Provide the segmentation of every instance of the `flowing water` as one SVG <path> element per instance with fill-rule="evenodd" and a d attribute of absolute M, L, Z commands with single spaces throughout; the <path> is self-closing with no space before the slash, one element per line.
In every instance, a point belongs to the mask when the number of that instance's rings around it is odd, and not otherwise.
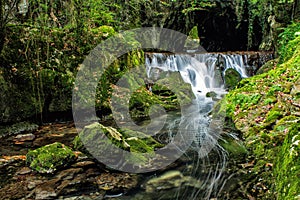
<path fill-rule="evenodd" d="M 224 78 L 227 70 L 231 68 L 235 70 L 240 74 L 241 78 L 246 78 L 253 75 L 258 67 L 254 65 L 249 64 L 250 55 L 240 54 L 224 54 L 218 53 L 192 54 L 173 54 L 151 53 L 146 55 L 146 68 L 148 78 L 154 83 L 161 78 L 161 74 L 168 73 L 179 73 L 183 81 L 191 85 L 191 89 L 194 94 L 195 98 L 189 106 L 182 109 L 182 114 L 168 124 L 169 141 L 170 143 L 176 134 L 183 135 L 187 133 L 192 141 L 191 148 L 184 154 L 192 161 L 192 169 L 188 174 L 201 182 L 201 187 L 193 188 L 179 188 L 171 199 L 204 199 L 217 198 L 225 183 L 222 174 L 226 167 L 227 153 L 218 142 L 221 138 L 222 127 L 224 118 L 222 115 L 212 117 L 212 112 L 215 102 L 223 97 L 226 92 Z M 211 92 L 215 93 L 214 97 L 208 97 Z"/>
<path fill-rule="evenodd" d="M 228 69 L 233 68 L 244 78 L 252 76 L 258 67 L 257 62 L 250 64 L 251 54 L 223 54 L 219 53 L 195 54 L 171 54 L 151 53 L 146 55 L 146 64 L 147 76 L 153 84 L 163 78 L 168 79 L 174 72 L 188 85 L 194 97 L 190 103 L 182 106 L 181 110 L 169 112 L 165 125 L 158 139 L 162 142 L 168 143 L 174 141 L 178 143 L 178 148 L 183 154 L 180 158 L 166 168 L 151 173 L 135 174 L 107 172 L 105 168 L 87 157 L 81 157 L 73 165 L 54 174 L 48 176 L 38 175 L 27 167 L 25 160 L 28 149 L 34 149 L 57 141 L 72 146 L 72 141 L 77 133 L 73 123 L 57 124 L 49 124 L 38 127 L 29 125 L 25 134 L 22 126 L 19 132 L 15 127 L 10 131 L 5 131 L 5 135 L 1 136 L 0 147 L 0 176 L 1 180 L 0 189 L 0 199 L 39 199 L 65 199 L 69 200 L 80 199 L 89 199 L 144 200 L 165 200 L 186 199 L 190 200 L 215 199 L 234 199 L 231 194 L 228 198 L 224 198 L 223 188 L 226 188 L 226 181 L 230 182 L 231 172 L 226 168 L 229 159 L 228 154 L 219 142 L 227 139 L 223 137 L 224 114 L 215 115 L 213 107 L 227 92 L 224 83 L 224 77 Z M 187 86 L 182 88 L 179 82 L 172 87 L 181 90 L 188 90 Z M 190 149 L 181 149 L 181 143 L 189 142 Z M 175 141 L 178 135 L 187 140 Z M 268 56 L 262 58 L 262 63 L 266 61 Z M 241 197 L 237 193 L 234 197 Z M 114 122 L 109 121 L 107 125 Z"/>

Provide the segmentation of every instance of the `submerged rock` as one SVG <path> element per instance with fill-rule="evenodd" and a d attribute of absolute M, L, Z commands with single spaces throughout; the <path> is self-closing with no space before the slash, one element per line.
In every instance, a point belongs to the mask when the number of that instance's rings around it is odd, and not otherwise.
<path fill-rule="evenodd" d="M 26 161 L 30 167 L 31 168 L 36 171 L 40 173 L 52 173 L 56 171 L 57 169 L 70 165 L 74 160 L 75 162 L 76 157 L 72 150 L 68 147 L 60 143 L 56 142 L 55 143 L 44 146 L 34 150 L 28 152 L 26 156 Z"/>
<path fill-rule="evenodd" d="M 180 171 L 169 171 L 164 174 L 158 177 L 153 178 L 146 182 L 145 185 L 145 191 L 153 197 L 153 199 L 173 199 L 178 195 L 183 195 L 177 190 L 183 190 L 188 187 L 200 189 L 203 187 L 203 182 L 194 178 L 195 177 L 187 176 L 183 175 Z"/>

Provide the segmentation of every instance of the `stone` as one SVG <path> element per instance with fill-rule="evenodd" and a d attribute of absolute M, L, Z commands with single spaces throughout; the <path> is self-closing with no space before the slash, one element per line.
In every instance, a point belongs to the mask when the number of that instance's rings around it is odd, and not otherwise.
<path fill-rule="evenodd" d="M 82 168 L 89 167 L 95 165 L 95 162 L 91 161 L 80 161 L 82 162 L 78 162 L 72 165 L 72 167 L 76 168 L 80 167 L 78 168 Z"/>
<path fill-rule="evenodd" d="M 71 169 L 67 169 L 60 172 L 56 177 L 61 180 L 68 180 L 73 179 L 75 175 L 80 173 L 84 171 L 83 170 L 82 168 L 69 168 Z"/>
<path fill-rule="evenodd" d="M 57 143 L 50 144 L 39 148 L 28 152 L 26 156 L 26 163 L 34 170 L 40 173 L 52 173 L 56 171 L 58 169 L 72 164 L 76 159 L 76 157 L 72 150 L 68 147 L 60 143 L 56 142 Z"/>
<path fill-rule="evenodd" d="M 155 177 L 147 181 L 144 186 L 146 194 L 145 196 L 151 196 L 151 199 L 184 199 L 185 192 L 187 188 L 191 189 L 191 191 L 194 190 L 199 190 L 203 189 L 203 182 L 192 177 L 183 175 L 180 171 L 174 170 L 173 171 L 169 171 L 164 174 L 160 175 L 159 177 Z"/>
<path fill-rule="evenodd" d="M 195 179 L 194 178 L 189 176 L 185 176 L 179 171 L 169 171 L 162 175 L 149 180 L 146 184 L 145 188 L 147 193 L 151 193 L 155 192 L 159 190 L 161 191 L 163 190 L 167 190 L 184 186 L 189 186 L 200 189 L 202 185 L 200 181 Z"/>
<path fill-rule="evenodd" d="M 52 180 L 45 182 L 40 185 L 37 186 L 34 191 L 35 193 L 35 198 L 36 200 L 43 199 L 55 199 L 53 198 L 57 197 L 57 191 L 56 193 L 55 189 L 58 185 L 58 179 L 52 179 Z"/>
<path fill-rule="evenodd" d="M 274 59 L 276 60 L 271 60 L 267 62 L 256 71 L 256 75 L 262 74 L 267 72 L 274 68 L 277 64 L 278 63 L 278 59 Z"/>
<path fill-rule="evenodd" d="M 298 99 L 299 97 L 300 99 L 300 82 L 296 82 L 298 83 L 294 83 L 296 84 L 293 86 L 290 94 L 294 97 Z"/>
<path fill-rule="evenodd" d="M 151 160 L 152 152 L 157 148 L 163 147 L 163 145 L 155 140 L 155 139 L 144 133 L 139 131 L 135 131 L 128 129 L 124 129 L 118 130 L 114 128 L 105 126 L 97 122 L 92 124 L 85 127 L 74 140 L 73 143 L 75 149 L 83 152 L 97 159 L 102 163 L 108 165 L 107 163 L 120 163 L 119 149 L 128 150 L 126 151 L 135 152 L 131 154 L 124 161 L 125 165 L 121 166 L 125 168 L 127 166 L 131 167 L 133 166 L 138 168 L 147 167 L 152 167 L 148 165 Z M 117 148 L 112 148 L 112 145 L 119 147 Z"/>
<path fill-rule="evenodd" d="M 11 199 L 22 199 L 27 193 L 27 189 L 26 184 L 28 184 L 24 181 L 20 181 L 13 183 L 9 184 L 2 188 L 0 188 L 0 199 L 6 200 Z"/>
<path fill-rule="evenodd" d="M 242 79 L 240 74 L 234 69 L 230 68 L 225 71 L 225 78 L 224 76 L 225 82 L 225 87 L 229 90 L 230 90 L 234 89 L 237 85 Z"/>
<path fill-rule="evenodd" d="M 110 191 L 119 192 L 124 192 L 136 187 L 137 187 L 138 183 L 138 176 L 129 174 L 127 173 L 102 173 L 102 174 L 96 177 L 95 179 L 98 186 L 100 190 Z"/>
<path fill-rule="evenodd" d="M 29 134 L 20 134 L 14 137 L 13 142 L 14 140 L 15 144 L 21 144 L 25 142 L 26 141 L 33 141 L 35 139 L 35 135 L 31 133 L 27 133 Z"/>
<path fill-rule="evenodd" d="M 24 167 L 22 168 L 18 171 L 15 173 L 18 175 L 23 175 L 31 173 L 32 170 L 31 169 L 27 167 Z"/>

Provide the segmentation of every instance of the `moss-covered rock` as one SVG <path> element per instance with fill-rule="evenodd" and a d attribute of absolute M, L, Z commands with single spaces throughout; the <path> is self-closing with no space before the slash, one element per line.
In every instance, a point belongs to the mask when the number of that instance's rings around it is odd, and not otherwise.
<path fill-rule="evenodd" d="M 237 86 L 238 82 L 242 79 L 240 74 L 234 69 L 230 68 L 225 71 L 225 77 L 224 75 L 225 83 L 225 87 L 230 90 L 235 88 Z"/>
<path fill-rule="evenodd" d="M 125 74 L 122 78 L 122 84 L 114 85 L 112 86 L 114 91 L 112 98 L 113 106 L 112 110 L 114 110 L 114 117 L 119 118 L 123 118 L 127 113 L 122 112 L 127 112 L 128 106 L 129 108 L 130 114 L 133 119 L 147 118 L 151 109 L 152 109 L 154 105 L 159 105 L 167 111 L 179 109 L 183 106 L 191 103 L 192 99 L 195 98 L 191 88 L 191 85 L 187 83 L 184 83 L 179 73 L 175 73 L 161 72 L 161 77 L 158 81 L 149 83 L 145 80 L 139 77 L 135 77 L 133 73 L 129 74 Z M 136 69 L 135 74 L 145 73 L 142 71 L 146 69 Z"/>
<path fill-rule="evenodd" d="M 269 71 L 275 67 L 279 61 L 280 60 L 276 59 L 274 60 L 270 60 L 267 62 L 256 71 L 256 75 L 265 73 Z"/>
<path fill-rule="evenodd" d="M 284 131 L 287 135 L 285 139 L 276 161 L 276 166 L 274 172 L 276 179 L 276 187 L 278 194 L 277 198 L 283 200 L 298 199 L 300 196 L 299 187 L 300 189 L 300 182 L 299 178 L 300 170 L 300 133 L 300 118 L 294 116 L 286 120 L 284 125 L 280 125 L 280 129 L 284 129 Z"/>
<path fill-rule="evenodd" d="M 187 188 L 193 188 L 199 190 L 201 190 L 203 186 L 203 182 L 194 178 L 190 176 L 186 176 L 179 171 L 169 171 L 157 177 L 155 177 L 149 180 L 145 183 L 146 196 L 151 194 L 152 199 L 172 199 L 180 197 L 185 194 L 186 195 L 183 191 Z"/>
<path fill-rule="evenodd" d="M 93 157 L 98 159 L 102 157 L 102 153 L 105 152 L 109 155 L 111 160 L 116 159 L 118 162 L 120 158 L 117 151 L 113 152 L 115 150 L 112 145 L 119 149 L 126 151 L 131 152 L 131 153 L 126 162 L 131 165 L 138 165 L 141 163 L 147 162 L 149 159 L 147 156 L 154 153 L 155 149 L 163 147 L 164 145 L 160 143 L 150 136 L 144 133 L 139 131 L 135 131 L 128 129 L 116 129 L 112 127 L 105 126 L 99 123 L 93 123 L 93 124 L 86 126 L 73 141 L 74 148 L 83 152 Z M 108 139 L 108 140 L 104 138 L 103 133 Z"/>
<path fill-rule="evenodd" d="M 34 170 L 40 173 L 52 173 L 61 168 L 69 165 L 74 161 L 76 160 L 76 157 L 72 150 L 68 147 L 63 144 L 56 142 L 57 143 L 50 144 L 39 148 L 28 152 L 26 156 L 26 161 L 29 166 Z"/>

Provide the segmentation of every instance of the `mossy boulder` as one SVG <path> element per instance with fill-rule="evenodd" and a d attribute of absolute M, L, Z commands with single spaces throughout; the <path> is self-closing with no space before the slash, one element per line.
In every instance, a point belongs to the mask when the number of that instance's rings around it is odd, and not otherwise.
<path fill-rule="evenodd" d="M 256 75 L 265 73 L 269 71 L 275 67 L 279 61 L 278 59 L 273 59 L 275 60 L 270 60 L 267 62 L 256 71 Z"/>
<path fill-rule="evenodd" d="M 232 68 L 230 68 L 226 70 L 225 73 L 224 80 L 225 78 L 225 86 L 228 90 L 232 90 L 233 89 L 237 86 L 238 82 L 240 82 L 242 79 L 241 75 L 234 69 Z"/>
<path fill-rule="evenodd" d="M 167 111 L 175 110 L 179 109 L 183 106 L 188 104 L 192 102 L 195 97 L 192 91 L 190 84 L 183 82 L 182 78 L 178 72 L 170 73 L 164 72 L 160 72 L 160 79 L 155 82 L 149 83 L 141 78 L 135 77 L 131 74 L 127 74 L 122 77 L 122 84 L 115 85 L 113 86 L 114 92 L 112 96 L 112 102 L 114 102 L 114 107 L 111 109 L 115 111 L 115 116 L 117 119 L 122 118 L 129 118 L 127 115 L 127 109 L 129 106 L 130 116 L 135 120 L 142 118 L 147 118 L 151 109 L 153 105 L 159 105 Z M 137 70 L 136 73 L 144 73 Z"/>
<path fill-rule="evenodd" d="M 186 194 L 185 192 L 187 188 L 191 188 L 195 189 L 200 190 L 203 188 L 203 182 L 200 180 L 195 179 L 195 178 L 190 176 L 186 176 L 179 171 L 169 171 L 157 177 L 155 177 L 149 180 L 145 183 L 145 186 L 146 196 L 149 195 L 154 199 L 170 199 L 183 198 L 182 194 L 183 195 Z"/>
<path fill-rule="evenodd" d="M 285 200 L 295 199 L 299 199 L 300 195 L 299 189 L 300 187 L 300 182 L 299 178 L 300 170 L 300 133 L 300 118 L 295 116 L 285 121 L 285 126 L 281 125 L 280 129 L 283 129 L 287 135 L 285 139 L 276 161 L 276 166 L 274 172 L 276 179 L 276 187 L 278 194 L 278 199 Z"/>
<path fill-rule="evenodd" d="M 116 129 L 112 127 L 102 125 L 102 124 L 96 122 L 85 127 L 74 140 L 73 142 L 74 148 L 83 152 L 90 156 L 95 158 L 102 162 L 99 158 L 103 157 L 103 152 L 107 152 L 106 153 L 112 161 L 115 160 L 119 162 L 120 158 L 116 149 L 112 148 L 112 146 L 117 148 L 131 153 L 126 162 L 130 165 L 138 165 L 141 163 L 147 162 L 149 160 L 148 156 L 153 153 L 154 153 L 155 149 L 163 147 L 164 145 L 160 143 L 150 136 L 140 131 L 136 131 L 128 129 Z"/>
<path fill-rule="evenodd" d="M 68 147 L 58 142 L 53 143 L 28 152 L 26 156 L 26 163 L 34 170 L 40 173 L 52 173 L 56 171 L 61 168 L 68 166 L 76 160 L 76 157 L 72 150 Z"/>

